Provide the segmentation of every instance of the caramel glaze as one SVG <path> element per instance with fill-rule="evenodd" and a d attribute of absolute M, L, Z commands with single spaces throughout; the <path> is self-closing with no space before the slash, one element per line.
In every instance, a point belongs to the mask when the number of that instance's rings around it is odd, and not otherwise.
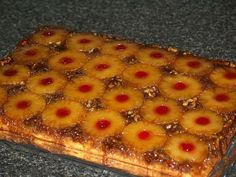
<path fill-rule="evenodd" d="M 74 142 L 85 143 L 89 140 L 94 141 L 94 148 L 100 148 L 106 153 L 104 154 L 118 151 L 125 155 L 130 156 L 134 154 L 139 158 L 143 159 L 147 164 L 160 163 L 170 168 L 183 172 L 190 172 L 193 166 L 198 167 L 197 169 L 203 169 L 209 162 L 213 158 L 220 159 L 226 151 L 227 148 L 236 132 L 236 125 L 235 121 L 236 113 L 234 112 L 226 114 L 222 114 L 224 123 L 224 129 L 219 133 L 211 137 L 206 137 L 202 136 L 202 140 L 208 142 L 209 148 L 208 158 L 201 164 L 186 162 L 181 164 L 173 160 L 161 150 L 154 150 L 146 152 L 142 154 L 138 153 L 124 145 L 121 140 L 121 134 L 105 138 L 103 140 L 94 138 L 89 136 L 83 132 L 79 124 L 75 126 L 62 129 L 55 129 L 45 126 L 42 121 L 41 115 L 37 115 L 33 117 L 29 118 L 22 122 L 18 121 L 14 121 L 6 117 L 2 108 L 0 108 L 0 113 L 3 123 L 9 125 L 9 126 L 20 127 L 24 129 L 30 129 L 35 132 L 43 132 L 55 137 L 60 144 L 62 137 L 71 137 Z M 197 97 L 191 99 L 178 101 L 184 111 L 201 108 L 202 106 Z M 142 119 L 139 108 L 120 113 L 125 118 L 126 124 L 137 121 Z M 104 80 L 107 89 L 128 85 L 118 76 Z M 152 86 L 141 89 L 144 95 L 144 99 L 151 99 L 159 96 L 159 92 L 157 86 Z M 100 98 L 88 101 L 83 104 L 87 111 L 91 111 L 103 109 Z M 163 127 L 169 135 L 186 131 L 177 123 L 171 123 L 163 125 Z M 45 63 L 40 63 L 34 65 L 28 66 L 30 69 L 32 74 L 49 70 Z M 64 98 L 63 94 L 59 93 L 47 95 L 43 96 L 48 104 Z M 11 95 L 25 90 L 24 82 L 23 84 L 14 86 L 7 86 L 8 94 Z M 218 61 L 213 61 L 214 67 L 235 67 L 234 63 L 229 61 L 217 60 Z M 82 70 L 79 69 L 74 71 L 66 72 L 64 74 L 68 80 L 78 77 L 84 74 Z M 172 66 L 168 65 L 161 67 L 161 70 L 164 75 L 175 75 L 179 73 L 174 70 Z M 204 76 L 205 77 L 197 77 L 201 82 L 205 88 L 214 88 L 215 86 L 208 77 Z M 124 64 L 131 65 L 139 62 L 135 57 L 131 56 L 123 59 Z M 85 53 L 90 59 L 100 54 L 100 49 L 95 49 L 86 53 Z M 50 46 L 51 49 L 55 51 L 61 51 L 66 49 L 64 43 L 63 44 Z M 9 56 L 0 61 L 1 66 L 13 63 L 13 61 Z M 32 42 L 29 38 L 21 41 L 18 45 L 18 47 L 32 44 Z M 174 49 L 170 48 L 166 50 L 177 53 L 179 55 L 183 55 L 187 54 Z M 107 40 L 119 39 L 109 36 L 102 36 Z M 26 135 L 22 135 L 23 142 L 27 142 L 27 138 L 30 139 L 30 137 L 23 137 Z"/>

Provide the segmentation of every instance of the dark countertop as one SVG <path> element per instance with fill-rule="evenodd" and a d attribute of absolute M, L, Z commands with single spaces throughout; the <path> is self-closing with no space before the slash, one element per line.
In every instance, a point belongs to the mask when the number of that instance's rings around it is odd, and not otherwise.
<path fill-rule="evenodd" d="M 73 0 L 69 1 L 63 0 L 43 0 L 39 1 L 35 0 L 0 0 L 0 56 L 4 56 L 11 50 L 12 50 L 18 41 L 33 31 L 40 25 L 56 25 L 63 26 L 80 31 L 91 31 L 109 34 L 135 40 L 142 43 L 157 43 L 163 46 L 171 47 L 175 47 L 185 51 L 190 51 L 195 54 L 211 58 L 236 59 L 236 0 L 230 0 L 226 1 L 220 0 L 210 1 L 180 0 L 176 1 L 166 0 L 121 0 L 117 1 L 107 0 Z M 20 145 L 0 141 L 0 176 L 90 176 L 94 177 L 99 176 L 123 176 L 123 174 L 92 166 L 88 166 L 82 162 L 55 155 Z M 232 173 L 226 177 L 233 177 L 236 173 Z M 236 165 L 232 168 L 236 169 Z"/>

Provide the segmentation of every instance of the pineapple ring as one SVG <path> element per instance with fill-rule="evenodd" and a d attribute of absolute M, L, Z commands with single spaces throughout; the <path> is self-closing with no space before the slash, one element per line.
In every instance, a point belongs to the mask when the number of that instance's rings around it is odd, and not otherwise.
<path fill-rule="evenodd" d="M 181 163 L 188 161 L 192 162 L 201 163 L 206 157 L 207 159 L 208 151 L 208 147 L 206 143 L 201 141 L 200 140 L 199 138 L 193 135 L 187 134 L 178 134 L 170 137 L 167 141 L 164 147 L 165 152 L 173 159 Z"/>
<path fill-rule="evenodd" d="M 148 86 L 151 86 L 156 84 L 160 81 L 161 75 L 160 71 L 156 68 L 152 66 L 144 64 L 137 64 L 135 65 L 129 66 L 123 73 L 123 75 L 124 79 L 128 81 L 136 86 L 140 88 Z"/>
<path fill-rule="evenodd" d="M 132 43 L 123 41 L 114 41 L 112 42 L 108 42 L 104 44 L 101 48 L 101 52 L 105 54 L 114 55 L 120 58 L 120 59 L 124 59 L 123 58 L 135 55 L 135 54 L 138 50 L 138 48 L 137 44 Z"/>
<path fill-rule="evenodd" d="M 67 34 L 68 36 L 68 31 L 63 29 L 51 28 L 46 28 L 38 31 L 32 35 L 32 40 L 37 43 L 43 45 L 47 45 L 54 44 L 59 45 L 63 42 L 65 41 Z"/>
<path fill-rule="evenodd" d="M 188 132 L 199 135 L 203 135 L 210 136 L 217 133 L 221 131 L 223 127 L 223 123 L 222 118 L 215 113 L 210 111 L 204 110 L 200 110 L 196 111 L 190 111 L 184 114 L 181 120 L 180 119 L 180 123 Z"/>
<path fill-rule="evenodd" d="M 116 57 L 109 55 L 101 55 L 103 56 L 99 56 L 88 62 L 84 67 L 85 73 L 90 76 L 95 77 L 99 79 L 103 79 L 113 77 L 117 75 L 121 74 L 124 69 L 124 66 L 121 61 L 119 61 Z"/>
<path fill-rule="evenodd" d="M 204 59 L 198 58 L 199 57 L 187 56 L 181 56 L 180 58 L 179 56 L 175 62 L 174 66 L 177 71 L 184 73 L 196 75 L 204 75 L 210 72 L 213 68 L 212 63 Z"/>
<path fill-rule="evenodd" d="M 103 38 L 99 36 L 97 36 L 90 34 L 75 33 L 68 39 L 66 44 L 67 48 L 72 49 L 70 50 L 85 51 L 90 51 L 96 48 L 100 48 L 103 42 Z"/>
<path fill-rule="evenodd" d="M 0 87 L 0 106 L 4 104 L 7 100 L 7 94 L 6 90 Z"/>
<path fill-rule="evenodd" d="M 230 91 L 225 89 L 217 88 L 216 89 L 206 90 L 200 95 L 200 100 L 204 107 L 208 108 L 213 111 L 226 112 L 230 112 L 236 110 L 236 92 Z"/>
<path fill-rule="evenodd" d="M 71 101 L 66 100 L 62 100 L 48 105 L 46 107 L 42 114 L 42 119 L 44 124 L 50 127 L 55 128 L 59 128 L 57 129 L 75 126 L 83 117 L 82 117 L 85 113 L 82 106 L 79 103 Z"/>
<path fill-rule="evenodd" d="M 186 99 L 194 97 L 198 95 L 199 95 L 202 90 L 202 86 L 198 80 L 185 76 L 179 75 L 175 75 L 177 76 L 168 76 L 166 77 L 160 82 L 159 87 L 161 92 L 166 96 L 170 98 L 177 99 Z"/>
<path fill-rule="evenodd" d="M 139 91 L 132 88 L 117 88 L 112 90 L 111 90 L 106 93 L 105 94 L 103 98 L 104 98 L 104 102 L 107 107 L 113 110 L 118 111 L 125 111 L 137 108 L 141 106 L 143 102 L 143 94 Z"/>
<path fill-rule="evenodd" d="M 210 79 L 217 85 L 221 87 L 227 88 L 230 89 L 236 89 L 236 69 L 228 69 L 218 68 L 214 70 L 210 75 Z"/>
<path fill-rule="evenodd" d="M 164 144 L 167 138 L 165 130 L 161 127 L 161 126 L 146 122 L 140 121 L 139 122 L 135 122 L 130 124 L 124 128 L 122 135 L 123 135 L 122 138 L 123 143 L 131 147 L 132 149 L 133 147 L 135 151 L 142 152 L 151 151 L 149 150 L 157 149 L 161 148 Z"/>
<path fill-rule="evenodd" d="M 26 67 L 22 65 L 7 65 L 1 68 L 0 69 L 0 85 L 18 84 L 19 84 L 27 79 L 30 75 L 30 70 Z"/>
<path fill-rule="evenodd" d="M 44 72 L 37 75 L 33 76 L 30 78 L 28 80 L 26 84 L 27 88 L 31 91 L 38 94 L 49 94 L 54 93 L 59 90 L 63 88 L 66 83 L 66 81 L 64 77 L 58 73 L 54 71 L 47 71 L 49 72 Z"/>
<path fill-rule="evenodd" d="M 174 122 L 179 120 L 182 116 L 182 112 L 180 107 L 175 101 L 171 100 L 167 100 L 163 98 L 157 98 L 153 100 L 149 100 L 145 102 L 141 109 L 142 115 L 143 113 L 144 120 L 151 122 L 157 123 L 158 124 L 162 124 Z"/>
<path fill-rule="evenodd" d="M 72 100 L 76 101 L 81 100 L 81 101 L 90 100 L 102 96 L 104 92 L 104 85 L 101 81 L 97 79 L 85 76 L 73 80 L 72 83 L 68 83 L 64 91 L 65 96 Z"/>
<path fill-rule="evenodd" d="M 139 50 L 139 51 L 136 56 L 141 63 L 148 64 L 155 66 L 162 66 L 167 65 L 174 62 L 175 58 L 176 57 L 174 53 L 170 52 L 167 51 L 159 48 L 146 48 Z"/>
<path fill-rule="evenodd" d="M 49 59 L 49 67 L 58 71 L 62 71 L 75 70 L 80 68 L 85 64 L 87 60 L 86 55 L 81 52 L 68 51 L 64 51 L 54 56 Z"/>
<path fill-rule="evenodd" d="M 32 45 L 30 46 L 25 46 L 17 49 L 13 52 L 11 56 L 17 63 L 24 64 L 34 64 L 43 61 L 49 57 L 50 53 L 50 52 L 49 48 L 44 46 L 38 45 Z"/>
<path fill-rule="evenodd" d="M 37 95 L 33 93 L 28 92 L 24 92 L 17 95 L 10 97 L 4 106 L 4 109 L 5 113 L 9 118 L 17 120 L 24 120 L 30 118 L 35 115 L 42 112 L 45 107 L 46 103 L 42 96 Z"/>
<path fill-rule="evenodd" d="M 82 129 L 90 135 L 93 136 L 102 138 L 110 136 L 112 136 L 121 132 L 122 132 L 123 128 L 124 128 L 125 124 L 124 118 L 118 113 L 114 111 L 108 110 L 99 110 L 101 111 L 96 111 L 88 114 L 84 121 L 82 123 Z"/>

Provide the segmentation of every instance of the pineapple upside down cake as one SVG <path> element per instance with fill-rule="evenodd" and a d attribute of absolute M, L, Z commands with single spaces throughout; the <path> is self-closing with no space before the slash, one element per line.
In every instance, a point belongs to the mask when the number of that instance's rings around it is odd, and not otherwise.
<path fill-rule="evenodd" d="M 28 38 L 21 41 L 13 52 L 1 60 L 0 77 L 0 138 L 15 142 L 32 144 L 55 153 L 70 155 L 92 162 L 120 169 L 136 175 L 145 176 L 157 176 L 201 177 L 208 176 L 213 168 L 223 157 L 235 134 L 236 88 L 236 68 L 233 62 L 218 60 L 210 60 L 179 51 L 173 48 L 165 49 L 155 45 L 144 45 L 118 38 L 90 33 L 79 33 L 56 27 L 41 27 Z"/>

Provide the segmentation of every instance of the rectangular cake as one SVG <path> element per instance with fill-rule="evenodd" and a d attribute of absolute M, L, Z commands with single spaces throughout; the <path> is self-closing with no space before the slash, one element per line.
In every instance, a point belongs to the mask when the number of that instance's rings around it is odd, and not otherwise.
<path fill-rule="evenodd" d="M 207 177 L 215 166 L 224 156 L 236 133 L 235 123 L 236 107 L 236 66 L 234 62 L 223 60 L 210 60 L 171 48 L 165 49 L 157 45 L 143 45 L 132 41 L 105 35 L 101 35 L 93 33 L 82 33 L 56 27 L 41 27 L 27 38 L 20 41 L 16 48 L 8 55 L 0 60 L 0 139 L 23 143 L 31 144 L 54 153 L 69 155 L 91 162 L 123 170 L 134 175 L 156 177 L 174 176 L 183 177 Z"/>

